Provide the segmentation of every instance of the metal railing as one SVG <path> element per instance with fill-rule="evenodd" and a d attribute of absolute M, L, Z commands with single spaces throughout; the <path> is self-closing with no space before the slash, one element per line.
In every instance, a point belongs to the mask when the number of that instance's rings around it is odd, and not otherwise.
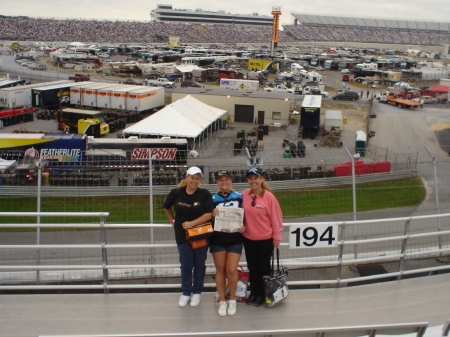
<path fill-rule="evenodd" d="M 176 251 L 176 245 L 173 239 L 161 238 L 152 231 L 172 232 L 171 224 L 109 224 L 105 222 L 109 212 L 57 213 L 40 212 L 20 213 L 2 212 L 0 217 L 55 217 L 59 216 L 72 217 L 99 217 L 98 223 L 67 223 L 45 224 L 41 223 L 7 224 L 0 224 L 0 229 L 25 228 L 36 228 L 36 244 L 24 243 L 9 243 L 0 244 L 3 258 L 0 259 L 0 290 L 89 289 L 102 289 L 106 292 L 111 289 L 179 288 L 179 284 L 165 283 L 158 276 L 179 276 L 179 265 L 176 252 L 171 256 L 165 256 L 168 250 Z M 397 279 L 416 274 L 430 274 L 450 271 L 450 264 L 421 267 L 405 268 L 406 262 L 423 259 L 432 259 L 450 256 L 450 225 L 443 226 L 439 219 L 448 221 L 450 213 L 385 219 L 332 222 L 284 223 L 286 232 L 292 234 L 290 228 L 297 226 L 337 226 L 338 230 L 334 239 L 336 243 L 334 247 L 320 248 L 297 249 L 285 240 L 281 245 L 283 264 L 291 269 L 335 268 L 336 272 L 335 277 L 306 280 L 289 278 L 289 286 L 339 286 L 388 278 Z M 343 276 L 342 267 L 361 265 L 389 263 L 398 263 L 398 267 L 395 271 L 367 276 Z M 108 231 L 120 230 L 133 231 L 139 229 L 150 229 L 150 240 L 140 238 L 140 234 L 133 235 L 133 242 L 107 243 Z M 42 242 L 39 238 L 42 228 L 52 228 L 54 233 L 68 229 L 76 229 L 66 241 L 72 243 Z M 90 230 L 99 231 L 100 235 L 96 238 L 89 232 L 86 236 L 91 243 L 79 243 L 76 233 Z M 64 262 L 40 257 L 49 251 L 58 254 L 64 252 Z M 135 263 L 134 250 L 145 251 L 146 257 L 145 262 Z M 84 252 L 94 261 L 90 263 L 77 263 L 80 259 L 79 252 Z M 215 270 L 213 262 L 207 262 L 207 272 L 212 274 Z M 13 232 L 16 238 L 29 235 L 22 232 Z M 28 252 L 36 252 L 36 261 L 33 256 L 26 258 Z M 130 263 L 122 263 L 124 257 L 129 257 Z M 57 273 L 49 276 L 39 274 L 44 272 Z M 215 287 L 214 283 L 206 283 L 205 287 Z M 153 279 L 153 283 L 146 282 L 149 278 Z"/>
<path fill-rule="evenodd" d="M 153 195 L 166 195 L 177 185 L 147 185 L 145 186 L 96 186 L 94 190 L 92 186 L 78 187 L 74 186 L 70 187 L 46 186 L 40 187 L 41 191 L 41 196 L 45 197 L 66 196 L 112 196 L 135 195 L 148 195 L 149 188 L 153 190 Z M 309 179 L 270 181 L 271 189 L 277 191 L 297 189 L 346 185 L 352 184 L 352 176 L 346 176 L 342 177 L 333 177 Z M 367 183 L 414 177 L 417 176 L 417 170 L 412 169 L 408 170 L 395 171 L 387 173 L 380 173 L 357 176 L 357 183 Z M 23 197 L 27 196 L 34 197 L 39 186 L 1 186 L 1 191 L 3 196 L 19 196 Z M 207 189 L 214 194 L 217 190 L 217 185 L 215 184 L 202 184 L 202 187 Z M 248 183 L 233 183 L 233 187 L 237 190 L 243 190 L 248 187 Z"/>
<path fill-rule="evenodd" d="M 374 337 L 378 335 L 388 336 L 393 335 L 401 335 L 412 334 L 412 336 L 422 337 L 428 326 L 428 322 L 412 322 L 410 323 L 387 324 L 356 326 L 332 327 L 328 327 L 312 329 L 289 329 L 257 330 L 225 331 L 203 332 L 164 333 L 139 334 L 140 337 L 174 337 L 197 336 L 207 337 L 224 336 L 289 336 L 312 337 L 339 337 L 343 336 L 350 337 L 365 336 Z M 90 337 L 126 337 L 131 336 L 128 334 L 100 334 L 96 335 L 90 335 Z M 40 337 L 68 337 L 68 335 L 40 335 Z"/>

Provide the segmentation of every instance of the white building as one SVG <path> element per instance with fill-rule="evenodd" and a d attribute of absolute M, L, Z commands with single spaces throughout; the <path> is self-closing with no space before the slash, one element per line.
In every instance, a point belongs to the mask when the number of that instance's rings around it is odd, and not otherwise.
<path fill-rule="evenodd" d="M 152 10 L 150 14 L 153 21 L 162 22 L 179 22 L 198 23 L 221 24 L 253 25 L 260 26 L 272 26 L 273 18 L 270 16 L 262 16 L 257 13 L 246 15 L 226 13 L 223 9 L 216 12 L 203 10 L 203 9 L 188 10 L 184 9 L 173 9 L 172 5 L 164 4 L 158 4 L 156 9 Z"/>

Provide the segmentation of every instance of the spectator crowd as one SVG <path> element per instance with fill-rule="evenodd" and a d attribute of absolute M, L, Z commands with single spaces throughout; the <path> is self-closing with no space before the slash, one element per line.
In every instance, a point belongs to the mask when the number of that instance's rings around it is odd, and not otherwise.
<path fill-rule="evenodd" d="M 126 21 L 75 20 L 71 19 L 64 20 L 48 19 L 40 19 L 24 17 L 0 17 L 0 40 L 62 41 L 126 43 L 141 42 L 163 42 L 168 41 L 168 35 L 180 36 L 180 40 L 184 43 L 242 43 L 246 42 L 261 43 L 266 43 L 271 40 L 272 34 L 271 27 L 225 25 L 209 24 Z"/>
<path fill-rule="evenodd" d="M 169 35 L 178 35 L 183 43 L 268 43 L 272 37 L 272 31 L 271 27 L 213 24 L 129 21 L 109 21 L 65 19 L 67 20 L 21 17 L 0 17 L 0 40 L 33 41 L 73 41 L 103 43 L 122 43 L 167 42 Z M 285 25 L 279 36 L 280 42 L 291 42 L 314 41 L 386 43 L 395 44 L 437 45 L 450 44 L 450 32 L 407 29 L 378 28 L 331 25 L 305 24 L 301 25 Z"/>

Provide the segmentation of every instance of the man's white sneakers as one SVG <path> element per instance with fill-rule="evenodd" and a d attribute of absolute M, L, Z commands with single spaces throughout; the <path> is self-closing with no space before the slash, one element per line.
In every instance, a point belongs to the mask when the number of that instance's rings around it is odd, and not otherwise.
<path fill-rule="evenodd" d="M 193 294 L 191 298 L 190 306 L 193 307 L 195 307 L 199 305 L 201 300 L 201 295 L 199 294 Z"/>
<path fill-rule="evenodd" d="M 186 307 L 190 299 L 190 296 L 182 295 L 181 295 L 178 303 L 179 307 Z M 192 303 L 191 304 L 192 306 Z"/>

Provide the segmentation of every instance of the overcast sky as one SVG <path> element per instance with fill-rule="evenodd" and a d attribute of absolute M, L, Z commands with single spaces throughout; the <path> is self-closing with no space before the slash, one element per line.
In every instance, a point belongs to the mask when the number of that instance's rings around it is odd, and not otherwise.
<path fill-rule="evenodd" d="M 235 14 L 249 14 L 256 12 L 261 15 L 271 16 L 272 6 L 281 6 L 282 13 L 281 24 L 292 24 L 292 12 L 298 12 L 308 14 L 317 14 L 401 19 L 450 22 L 450 0 L 382 0 L 372 1 L 364 0 L 360 1 L 352 0 L 321 0 L 303 1 L 281 0 L 273 1 L 263 0 L 253 1 L 231 0 L 218 0 L 202 1 L 196 0 L 172 1 L 168 0 L 162 1 L 136 0 L 66 0 L 62 1 L 48 0 L 1 0 L 0 15 L 12 16 L 21 15 L 33 17 L 76 18 L 88 18 L 112 20 L 129 20 L 150 21 L 150 10 L 157 8 L 156 4 L 170 4 L 177 9 L 193 9 L 200 8 L 204 10 L 214 11 L 223 10 Z"/>

